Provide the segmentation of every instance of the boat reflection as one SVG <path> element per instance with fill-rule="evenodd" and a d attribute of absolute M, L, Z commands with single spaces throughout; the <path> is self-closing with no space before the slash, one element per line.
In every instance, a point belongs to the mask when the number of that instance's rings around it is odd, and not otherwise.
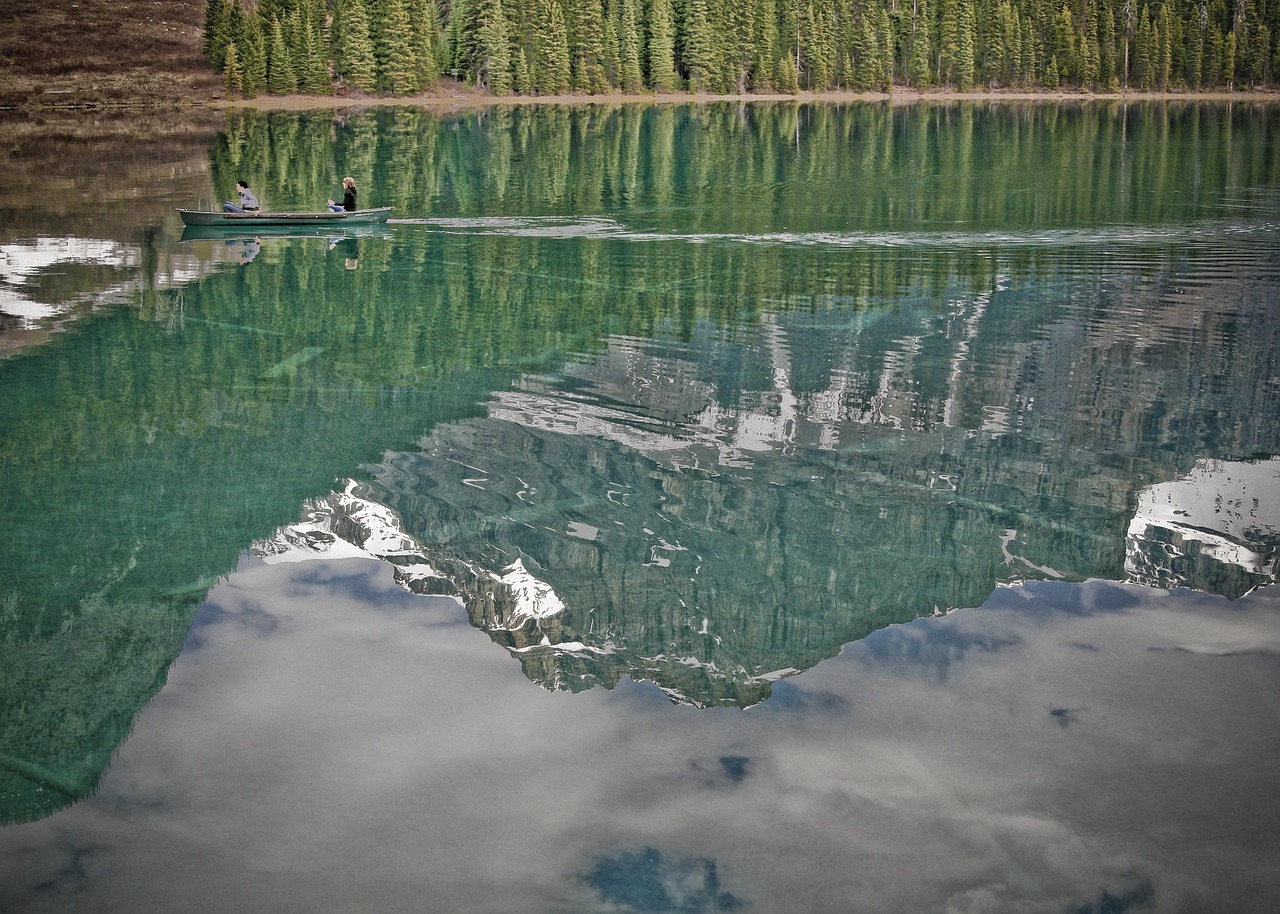
<path fill-rule="evenodd" d="M 302 238 L 322 238 L 353 239 L 365 237 L 389 238 L 393 234 L 386 224 L 375 224 L 346 226 L 335 224 L 319 224 L 315 225 L 263 225 L 250 227 L 184 226 L 180 241 L 240 241 L 269 237 L 273 239 Z"/>
<path fill-rule="evenodd" d="M 223 263 L 232 262 L 243 266 L 251 263 L 260 255 L 264 242 L 275 244 L 299 239 L 304 242 L 321 239 L 327 242 L 327 249 L 343 260 L 344 270 L 358 269 L 360 240 L 373 238 L 388 239 L 392 234 L 385 225 L 318 226 L 255 226 L 252 230 L 223 228 L 215 226 L 185 226 L 180 240 L 191 245 L 202 261 Z"/>

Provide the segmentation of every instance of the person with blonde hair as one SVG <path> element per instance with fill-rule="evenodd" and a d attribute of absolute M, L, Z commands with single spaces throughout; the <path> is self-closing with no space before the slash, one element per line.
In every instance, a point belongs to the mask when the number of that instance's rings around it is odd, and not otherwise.
<path fill-rule="evenodd" d="M 347 176 L 342 180 L 343 192 L 343 200 L 340 204 L 331 199 L 327 201 L 330 212 L 355 211 L 357 207 L 357 190 L 354 178 Z"/>

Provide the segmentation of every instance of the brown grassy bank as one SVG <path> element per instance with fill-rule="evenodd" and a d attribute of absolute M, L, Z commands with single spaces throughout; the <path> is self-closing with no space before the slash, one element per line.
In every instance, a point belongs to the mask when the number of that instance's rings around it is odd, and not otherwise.
<path fill-rule="evenodd" d="M 0 0 L 0 106 L 30 110 L 53 110 L 117 108 L 178 108 L 207 105 L 225 97 L 221 82 L 201 54 L 204 2 L 197 0 Z"/>

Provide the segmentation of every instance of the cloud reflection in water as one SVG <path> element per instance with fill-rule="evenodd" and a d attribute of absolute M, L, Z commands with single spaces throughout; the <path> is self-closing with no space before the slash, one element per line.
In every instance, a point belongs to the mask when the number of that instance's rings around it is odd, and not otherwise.
<path fill-rule="evenodd" d="M 653 686 L 631 683 L 575 695 L 532 689 L 515 664 L 470 628 L 455 601 L 406 593 L 385 564 L 362 560 L 271 565 L 248 559 L 201 610 L 201 650 L 184 653 L 94 797 L 37 823 L 0 830 L 0 909 L 27 911 L 295 910 L 574 911 L 752 910 L 1099 911 L 1124 898 L 1129 910 L 1192 910 L 1229 902 L 1235 911 L 1269 910 L 1280 901 L 1277 779 L 1280 592 L 1268 587 L 1239 601 L 1105 583 L 1044 583 L 998 591 L 986 607 L 885 629 L 783 684 L 773 699 L 749 710 L 671 706 Z"/>

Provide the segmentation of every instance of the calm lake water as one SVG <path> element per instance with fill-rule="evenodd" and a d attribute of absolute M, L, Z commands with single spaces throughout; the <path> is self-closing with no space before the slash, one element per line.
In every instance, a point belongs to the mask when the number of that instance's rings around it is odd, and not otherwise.
<path fill-rule="evenodd" d="M 0 212 L 0 911 L 979 912 L 1276 911 L 1280 903 L 1280 325 L 1280 106 L 1100 103 L 1080 105 L 768 105 L 235 115 L 218 132 L 120 140 L 14 139 L 9 163 L 29 186 Z M 317 208 L 352 174 L 365 204 L 394 206 L 390 224 L 353 233 L 184 234 L 174 206 L 217 206 L 243 177 L 273 209 Z"/>

